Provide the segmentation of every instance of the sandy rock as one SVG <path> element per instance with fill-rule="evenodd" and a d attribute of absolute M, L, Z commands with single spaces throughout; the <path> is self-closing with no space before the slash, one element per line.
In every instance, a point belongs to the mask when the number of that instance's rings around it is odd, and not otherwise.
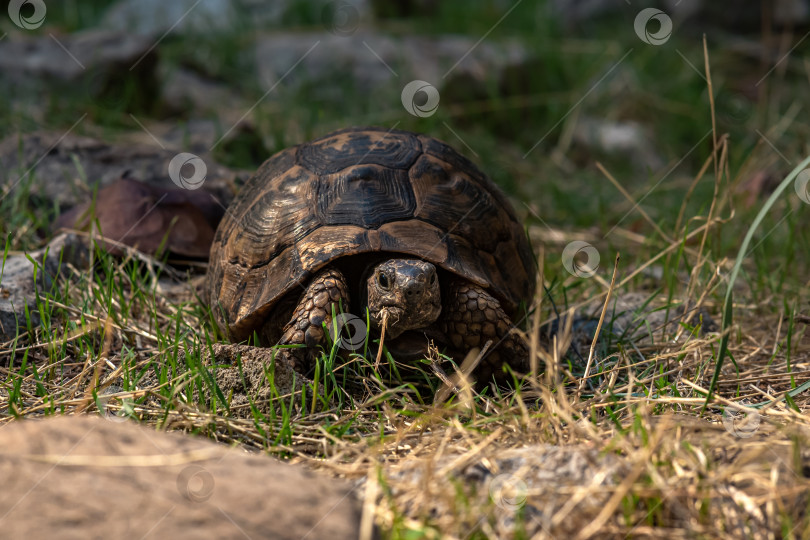
<path fill-rule="evenodd" d="M 11 255 L 2 262 L 2 272 L 0 272 L 0 341 L 8 341 L 16 336 L 18 328 L 23 329 L 27 324 L 25 312 L 27 308 L 33 328 L 37 327 L 41 322 L 36 303 L 37 294 L 48 291 L 55 279 L 71 265 L 78 269 L 87 268 L 89 252 L 85 238 L 73 234 L 67 233 L 58 235 L 44 248 L 31 252 L 26 255 Z"/>
<path fill-rule="evenodd" d="M 131 84 L 135 86 L 139 99 L 145 101 L 156 98 L 158 91 L 155 70 L 157 63 L 157 53 L 152 49 L 153 41 L 145 37 L 105 30 L 84 31 L 66 35 L 48 35 L 12 34 L 0 42 L 0 69 L 2 85 L 11 87 L 12 95 L 33 88 L 53 93 L 55 85 L 70 85 L 71 90 L 83 89 L 91 99 L 116 100 L 124 87 Z"/>
<path fill-rule="evenodd" d="M 359 20 L 369 21 L 371 9 L 368 0 L 311 0 L 305 3 L 289 0 L 173 0 L 169 2 L 162 0 L 120 0 L 107 9 L 102 19 L 101 27 L 148 35 L 159 36 L 169 31 L 179 34 L 213 32 L 281 25 L 293 16 L 296 10 L 306 9 L 321 16 L 325 27 L 329 30 L 348 30 Z"/>
<path fill-rule="evenodd" d="M 111 144 L 92 138 L 55 132 L 38 132 L 21 136 L 12 136 L 0 141 L 0 183 L 15 188 L 29 173 L 34 175 L 31 188 L 32 194 L 57 203 L 62 208 L 69 207 L 88 200 L 96 186 L 107 186 L 123 176 L 163 187 L 176 187 L 168 173 L 168 165 L 179 152 L 151 145 Z M 218 164 L 206 156 L 201 156 L 206 166 L 206 175 L 202 189 L 218 200 L 223 206 L 227 206 L 233 196 L 231 186 L 237 174 Z M 82 169 L 77 171 L 74 155 Z"/>
<path fill-rule="evenodd" d="M 358 538 L 361 508 L 349 484 L 260 455 L 250 454 L 195 437 L 160 432 L 131 423 L 92 417 L 59 417 L 40 420 L 26 420 L 5 425 L 0 432 L 0 468 L 4 486 L 0 498 L 4 536 L 20 538 L 290 538 Z"/>
<path fill-rule="evenodd" d="M 133 32 L 140 35 L 159 36 L 171 30 L 178 33 L 215 31 L 231 28 L 237 23 L 237 11 L 230 0 L 175 0 L 168 2 L 161 0 L 122 0 L 112 5 L 104 14 L 100 26 L 112 30 Z"/>
<path fill-rule="evenodd" d="M 467 84 L 480 84 L 483 89 L 486 80 L 498 80 L 505 71 L 528 62 L 528 51 L 516 42 L 482 43 L 475 47 L 476 40 L 465 36 L 442 36 L 438 37 L 410 36 L 400 37 L 369 31 L 360 31 L 347 36 L 325 33 L 274 33 L 257 39 L 256 60 L 259 77 L 265 87 L 279 86 L 277 95 L 283 94 L 283 90 L 293 91 L 306 84 L 316 88 L 325 98 L 344 99 L 347 86 L 362 95 L 369 95 L 383 88 L 402 89 L 411 80 L 422 80 L 442 89 L 461 79 Z"/>

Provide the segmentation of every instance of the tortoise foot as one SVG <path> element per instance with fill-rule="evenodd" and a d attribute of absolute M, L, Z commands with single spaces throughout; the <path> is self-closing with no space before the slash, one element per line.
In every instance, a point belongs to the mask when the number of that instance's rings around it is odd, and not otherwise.
<path fill-rule="evenodd" d="M 290 362 L 298 372 L 306 374 L 311 370 L 319 353 L 318 349 L 327 343 L 323 325 L 331 322 L 333 313 L 340 313 L 342 308 L 347 309 L 349 301 L 348 285 L 342 273 L 336 269 L 326 269 L 313 278 L 301 296 L 289 322 L 285 326 L 278 345 L 303 345 L 307 347 L 285 348 L 278 348 L 277 357 Z"/>

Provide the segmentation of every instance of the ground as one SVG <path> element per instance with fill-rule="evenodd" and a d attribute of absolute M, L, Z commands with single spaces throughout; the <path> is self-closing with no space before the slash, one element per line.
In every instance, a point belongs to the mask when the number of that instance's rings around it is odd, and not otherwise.
<path fill-rule="evenodd" d="M 3 70 L 0 100 L 0 134 L 17 154 L 25 135 L 37 131 L 93 137 L 120 149 L 137 143 L 201 155 L 213 172 L 216 162 L 234 173 L 233 190 L 265 159 L 280 149 L 354 124 L 420 131 L 446 141 L 476 163 L 507 192 L 535 247 L 542 284 L 521 329 L 530 341 L 537 372 L 509 389 L 474 390 L 461 382 L 446 388 L 428 360 L 417 369 L 385 358 L 383 371 L 361 353 L 341 361 L 338 345 L 323 352 L 316 378 L 286 395 L 270 382 L 260 396 L 272 405 L 249 403 L 231 411 L 233 396 L 221 391 L 205 350 L 225 339 L 199 296 L 206 263 L 149 255 L 128 246 L 111 255 L 102 243 L 90 251 L 88 270 L 64 272 L 40 293 L 17 337 L 0 344 L 0 424 L 43 415 L 102 414 L 230 443 L 356 481 L 366 520 L 376 523 L 384 537 L 701 537 L 804 538 L 810 536 L 808 515 L 810 355 L 808 154 L 806 28 L 756 16 L 753 24 L 711 16 L 645 20 L 639 6 L 623 6 L 590 18 L 567 20 L 544 2 L 396 2 L 400 8 L 293 2 L 273 20 L 218 28 L 160 30 L 145 44 L 159 90 L 145 76 L 120 78 L 121 86 L 91 92 L 71 78 L 17 79 L 24 67 Z M 37 167 L 14 169 L 3 161 L 0 218 L 6 259 L 47 245 L 65 201 L 40 186 L 63 180 L 38 176 Z M 49 3 L 44 25 L 25 30 L 3 19 L 0 36 L 68 43 L 74 33 L 113 25 L 104 15 L 111 1 Z M 609 308 L 594 345 L 563 317 L 571 309 L 600 316 L 603 305 L 641 294 L 643 307 L 619 324 Z M 431 61 L 411 38 L 460 37 L 467 41 L 442 40 L 435 54 L 450 59 L 425 75 Z M 94 180 L 76 166 L 69 184 L 88 186 L 82 200 L 92 198 Z M 530 339 L 537 329 L 558 321 L 556 342 Z M 300 54 L 278 65 L 274 39 Z M 422 97 L 401 94 L 410 80 L 428 81 Z M 665 327 L 651 321 L 675 318 L 685 310 L 691 315 Z M 461 56 L 463 77 L 446 76 Z M 397 53 L 410 47 L 418 52 L 396 64 Z M 518 43 L 517 53 L 496 47 Z"/>

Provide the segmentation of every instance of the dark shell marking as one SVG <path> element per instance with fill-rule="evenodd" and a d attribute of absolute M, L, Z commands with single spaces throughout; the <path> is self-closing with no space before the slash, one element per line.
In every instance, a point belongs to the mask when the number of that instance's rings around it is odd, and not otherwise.
<path fill-rule="evenodd" d="M 232 339 L 243 340 L 260 326 L 274 304 L 294 288 L 305 285 L 312 275 L 339 257 L 371 252 L 390 252 L 417 256 L 489 290 L 501 303 L 506 313 L 513 316 L 520 302 L 533 297 L 535 266 L 526 236 L 504 194 L 475 165 L 442 142 L 426 136 L 379 128 L 349 128 L 283 151 L 268 159 L 243 187 L 220 224 L 211 250 L 206 292 L 221 325 Z"/>

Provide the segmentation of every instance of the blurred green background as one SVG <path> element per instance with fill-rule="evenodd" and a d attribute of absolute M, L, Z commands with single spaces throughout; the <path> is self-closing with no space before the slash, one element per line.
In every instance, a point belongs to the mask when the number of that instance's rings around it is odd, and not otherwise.
<path fill-rule="evenodd" d="M 0 16 L 0 58 L 11 43 L 40 43 L 47 51 L 0 60 L 0 135 L 8 140 L 40 129 L 61 133 L 87 113 L 74 132 L 110 142 L 157 139 L 172 150 L 191 151 L 236 170 L 251 171 L 277 150 L 349 125 L 372 125 L 423 132 L 446 141 L 482 167 L 509 195 L 536 240 L 545 242 L 551 280 L 563 275 L 558 256 L 569 239 L 580 236 L 600 248 L 604 276 L 616 250 L 631 255 L 626 265 L 638 264 L 704 221 L 717 186 L 719 197 L 714 216 L 735 217 L 713 231 L 708 246 L 715 262 L 732 255 L 751 219 L 775 185 L 808 151 L 808 20 L 805 2 L 646 2 L 566 2 L 483 0 L 355 0 L 351 2 L 302 1 L 174 2 L 111 0 L 49 1 L 43 25 L 26 31 Z M 787 286 L 799 295 L 807 275 L 807 205 L 788 193 L 766 220 L 754 254 L 757 281 L 773 291 Z M 49 234 L 49 224 L 62 207 L 17 187 L 0 201 L 0 225 L 5 236 L 14 231 L 12 250 L 40 245 Z M 127 35 L 141 35 L 147 44 L 135 70 L 124 63 L 92 67 L 105 49 L 97 46 L 77 74 L 67 75 L 41 65 L 70 66 L 71 58 L 55 54 L 79 50 L 76 39 L 107 33 L 109 48 L 122 47 Z M 411 80 L 422 80 L 437 88 L 441 101 L 430 114 L 415 116 L 404 108 L 402 90 Z M 713 166 L 690 188 L 716 141 L 728 135 L 727 164 L 716 184 Z M 714 135 L 703 47 L 705 35 L 717 121 Z M 633 200 L 622 194 L 595 165 L 600 161 Z M 671 276 L 691 269 L 687 260 L 663 269 Z M 670 22 L 654 17 L 638 25 L 642 9 L 652 9 Z M 641 208 L 667 237 L 642 217 Z M 413 103 L 423 105 L 427 96 L 416 94 Z M 6 168 L 4 182 L 9 185 L 14 173 Z"/>

